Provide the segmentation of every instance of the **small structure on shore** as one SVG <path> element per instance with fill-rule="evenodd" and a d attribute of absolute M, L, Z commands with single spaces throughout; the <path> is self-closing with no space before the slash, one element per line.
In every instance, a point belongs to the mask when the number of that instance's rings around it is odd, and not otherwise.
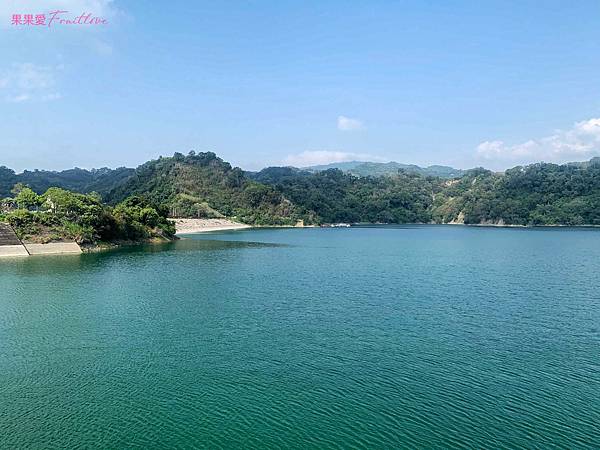
<path fill-rule="evenodd" d="M 329 228 L 347 228 L 351 227 L 351 224 L 347 223 L 334 223 L 330 224 L 323 224 L 322 227 Z"/>

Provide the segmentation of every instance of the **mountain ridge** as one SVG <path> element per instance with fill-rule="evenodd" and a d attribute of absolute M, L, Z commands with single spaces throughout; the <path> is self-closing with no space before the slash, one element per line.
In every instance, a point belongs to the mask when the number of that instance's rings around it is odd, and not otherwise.
<path fill-rule="evenodd" d="M 212 152 L 199 153 L 191 152 L 187 155 L 179 153 L 149 161 L 134 169 L 123 168 L 92 171 L 73 169 L 63 172 L 33 171 L 19 175 L 4 167 L 0 167 L 0 197 L 6 196 L 14 184 L 29 180 L 36 189 L 50 185 L 85 193 L 97 190 L 105 201 L 114 205 L 133 195 L 143 197 L 168 212 L 170 217 L 230 217 L 252 225 L 293 225 L 301 221 L 306 224 L 345 222 L 503 224 L 512 225 L 600 225 L 600 158 L 560 165 L 545 163 L 518 166 L 500 173 L 481 168 L 467 170 L 459 178 L 447 178 L 402 170 L 382 176 L 360 176 L 335 168 L 313 171 L 289 167 L 270 167 L 257 172 L 246 172 L 224 161 Z"/>
<path fill-rule="evenodd" d="M 421 174 L 427 176 L 437 176 L 443 178 L 456 178 L 464 175 L 467 170 L 457 169 L 449 166 L 439 165 L 432 165 L 425 167 L 412 164 L 405 164 L 392 161 L 386 162 L 358 161 L 351 161 L 347 162 L 335 162 L 327 164 L 304 167 L 299 169 L 314 172 L 322 171 L 332 169 L 338 169 L 352 174 L 358 176 L 384 176 L 394 174 L 401 170 L 408 172 Z"/>

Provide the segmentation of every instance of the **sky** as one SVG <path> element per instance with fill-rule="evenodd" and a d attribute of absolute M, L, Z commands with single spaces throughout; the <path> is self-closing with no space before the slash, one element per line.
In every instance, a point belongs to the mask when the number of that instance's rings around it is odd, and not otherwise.
<path fill-rule="evenodd" d="M 551 162 L 582 161 L 600 154 L 600 3 L 596 1 L 385 1 L 375 0 L 235 1 L 43 0 L 2 0 L 0 8 L 0 164 L 18 170 L 136 166 L 149 159 L 191 151 L 211 151 L 235 165 L 252 171 L 270 165 L 303 166 L 350 160 L 393 161 L 423 165 L 438 164 L 462 168 L 481 166 L 496 170 L 541 161 Z M 77 24 L 25 25 L 25 14 L 50 16 L 51 11 L 68 11 L 57 16 L 69 21 L 85 13 L 108 21 L 104 24 Z M 22 15 L 18 25 L 12 25 L 13 15 Z"/>

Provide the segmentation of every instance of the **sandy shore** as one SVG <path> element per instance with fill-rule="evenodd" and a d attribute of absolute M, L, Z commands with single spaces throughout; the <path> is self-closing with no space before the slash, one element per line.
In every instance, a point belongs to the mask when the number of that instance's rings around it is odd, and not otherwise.
<path fill-rule="evenodd" d="M 172 219 L 175 221 L 177 234 L 187 234 L 214 231 L 233 230 L 250 228 L 250 226 L 245 224 L 240 223 L 225 219 Z"/>

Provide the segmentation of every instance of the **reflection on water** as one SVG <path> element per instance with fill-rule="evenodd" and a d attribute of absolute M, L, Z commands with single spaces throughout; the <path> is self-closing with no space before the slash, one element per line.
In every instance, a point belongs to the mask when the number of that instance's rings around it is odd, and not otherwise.
<path fill-rule="evenodd" d="M 122 258 L 131 259 L 135 258 L 143 259 L 150 254 L 162 253 L 213 252 L 232 250 L 285 247 L 287 244 L 244 241 L 237 241 L 197 239 L 190 239 L 184 238 L 176 241 L 162 243 L 130 245 L 75 255 L 68 254 L 64 255 L 43 255 L 19 258 L 12 258 L 0 259 L 0 273 L 19 275 L 55 275 L 63 273 L 75 273 L 88 270 L 94 270 L 102 266 L 118 262 Z"/>

